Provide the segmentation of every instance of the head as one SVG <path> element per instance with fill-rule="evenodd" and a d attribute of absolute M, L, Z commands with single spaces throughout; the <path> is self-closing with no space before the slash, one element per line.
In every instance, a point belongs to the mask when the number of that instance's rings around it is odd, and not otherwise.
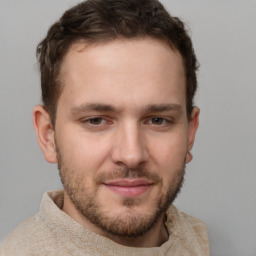
<path fill-rule="evenodd" d="M 193 99 L 196 88 L 196 61 L 191 42 L 180 20 L 169 15 L 158 1 L 152 0 L 129 1 L 121 0 L 90 0 L 80 4 L 65 12 L 61 19 L 51 27 L 46 38 L 39 45 L 37 51 L 40 65 L 41 75 L 43 106 L 37 106 L 34 111 L 34 122 L 40 146 L 47 161 L 58 164 L 64 189 L 64 210 L 79 222 L 97 233 L 125 239 L 139 237 L 150 233 L 157 234 L 156 230 L 163 227 L 165 211 L 175 198 L 182 184 L 186 165 L 191 159 L 190 155 L 198 125 L 199 109 L 193 106 Z"/>

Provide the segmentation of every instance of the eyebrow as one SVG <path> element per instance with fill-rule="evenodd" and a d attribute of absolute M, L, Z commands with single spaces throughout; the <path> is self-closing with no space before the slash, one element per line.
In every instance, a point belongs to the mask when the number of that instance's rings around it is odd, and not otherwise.
<path fill-rule="evenodd" d="M 109 112 L 118 113 L 122 111 L 109 104 L 97 103 L 87 103 L 79 106 L 73 107 L 71 109 L 72 114 L 82 113 L 85 112 L 90 111 L 105 112 Z M 182 110 L 182 106 L 177 104 L 151 104 L 146 106 L 142 109 L 142 113 L 144 114 L 151 113 L 157 113 L 161 112 L 174 111 L 181 112 Z"/>
<path fill-rule="evenodd" d="M 144 113 L 152 113 L 152 112 L 156 113 L 160 112 L 175 111 L 181 112 L 182 108 L 182 106 L 177 104 L 154 104 L 146 106 L 143 110 Z"/>
<path fill-rule="evenodd" d="M 97 103 L 87 103 L 79 106 L 73 107 L 72 106 L 71 111 L 73 114 L 83 112 L 90 111 L 107 112 L 118 112 L 117 109 L 112 106 L 107 104 Z"/>

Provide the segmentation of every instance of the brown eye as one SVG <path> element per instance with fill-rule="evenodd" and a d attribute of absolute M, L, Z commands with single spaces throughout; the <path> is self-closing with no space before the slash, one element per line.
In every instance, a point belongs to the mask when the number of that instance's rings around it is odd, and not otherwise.
<path fill-rule="evenodd" d="M 160 125 L 164 123 L 165 123 L 165 119 L 163 119 L 165 118 L 155 117 L 151 119 L 152 124 L 156 125 Z"/>
<path fill-rule="evenodd" d="M 89 123 L 93 125 L 98 125 L 102 124 L 103 120 L 103 118 L 97 117 L 89 119 Z"/>

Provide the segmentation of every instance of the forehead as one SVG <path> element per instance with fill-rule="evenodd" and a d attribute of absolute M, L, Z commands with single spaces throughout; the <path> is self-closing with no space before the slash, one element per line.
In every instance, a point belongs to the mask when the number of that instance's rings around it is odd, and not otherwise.
<path fill-rule="evenodd" d="M 61 97 L 71 101 L 75 104 L 83 104 L 83 101 L 107 101 L 114 102 L 118 100 L 115 97 L 122 99 L 129 97 L 131 101 L 138 102 L 144 97 L 149 101 L 160 99 L 167 101 L 171 99 L 185 102 L 185 79 L 183 62 L 179 53 L 173 49 L 165 42 L 149 38 L 141 39 L 120 39 L 104 43 L 92 44 L 88 44 L 84 42 L 77 42 L 72 45 L 64 58 L 61 71 L 61 79 L 64 86 Z"/>

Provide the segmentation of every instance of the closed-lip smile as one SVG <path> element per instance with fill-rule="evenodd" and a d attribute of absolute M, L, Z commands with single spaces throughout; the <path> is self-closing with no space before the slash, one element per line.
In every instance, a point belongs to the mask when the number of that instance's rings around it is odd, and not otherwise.
<path fill-rule="evenodd" d="M 129 178 L 125 179 L 119 179 L 107 181 L 103 183 L 104 185 L 112 191 L 124 197 L 136 197 L 144 193 L 150 189 L 154 183 L 144 178 Z"/>

